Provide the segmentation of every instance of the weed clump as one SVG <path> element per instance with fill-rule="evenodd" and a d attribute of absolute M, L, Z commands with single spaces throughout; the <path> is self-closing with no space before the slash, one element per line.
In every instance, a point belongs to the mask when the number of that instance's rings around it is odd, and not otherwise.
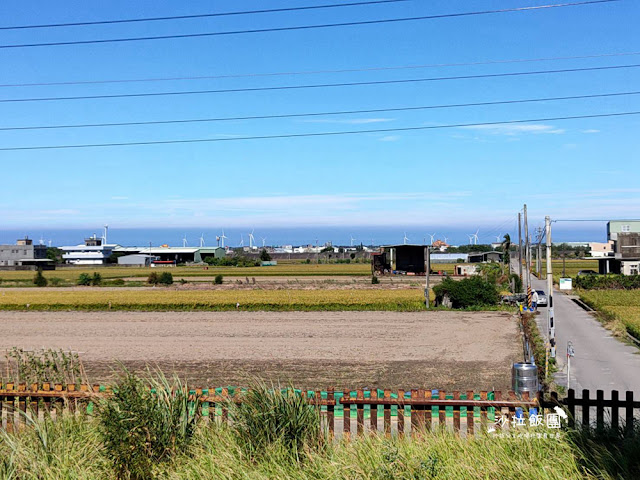
<path fill-rule="evenodd" d="M 148 480 L 154 478 L 154 468 L 157 463 L 166 461 L 183 452 L 195 434 L 198 418 L 198 400 L 190 401 L 187 387 L 176 378 L 170 383 L 160 372 L 157 376 L 143 379 L 128 371 L 124 371 L 120 379 L 113 387 L 113 396 L 102 401 L 99 405 L 99 428 L 106 455 L 111 462 L 118 479 L 137 480 Z"/>
<path fill-rule="evenodd" d="M 283 389 L 275 388 L 268 388 L 264 383 L 259 382 L 247 392 L 240 404 L 230 404 L 231 428 L 243 450 L 252 458 L 260 457 L 272 448 L 279 447 L 296 459 L 300 459 L 300 454 L 307 450 L 315 449 L 321 444 L 320 439 L 321 428 L 319 411 L 318 407 L 309 404 L 307 400 L 292 388 Z"/>

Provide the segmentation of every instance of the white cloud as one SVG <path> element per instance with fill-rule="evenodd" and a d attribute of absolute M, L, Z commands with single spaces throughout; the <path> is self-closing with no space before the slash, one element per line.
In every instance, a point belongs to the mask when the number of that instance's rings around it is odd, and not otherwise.
<path fill-rule="evenodd" d="M 400 136 L 392 135 L 387 135 L 389 136 L 384 136 L 380 138 L 379 137 L 379 141 L 388 142 L 394 142 L 400 139 Z"/>
<path fill-rule="evenodd" d="M 560 129 L 550 125 L 540 124 L 486 124 L 484 125 L 480 125 L 460 127 L 461 128 L 485 132 L 494 135 L 501 135 L 514 136 L 524 134 L 561 134 L 565 132 L 565 129 Z"/>
<path fill-rule="evenodd" d="M 601 131 L 597 129 L 585 129 L 587 130 L 583 130 L 580 132 L 587 134 L 593 134 L 598 133 Z"/>
<path fill-rule="evenodd" d="M 112 196 L 111 199 L 114 200 L 127 200 L 130 198 L 126 196 Z"/>

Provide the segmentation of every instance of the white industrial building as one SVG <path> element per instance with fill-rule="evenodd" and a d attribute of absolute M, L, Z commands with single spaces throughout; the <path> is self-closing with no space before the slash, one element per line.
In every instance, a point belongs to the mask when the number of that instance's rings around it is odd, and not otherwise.
<path fill-rule="evenodd" d="M 59 247 L 63 252 L 62 257 L 65 263 L 77 265 L 103 265 L 107 263 L 107 259 L 111 256 L 114 250 L 119 245 L 104 243 L 102 238 L 97 238 L 95 234 L 92 237 L 85 239 L 84 244 L 73 246 L 65 246 Z"/>

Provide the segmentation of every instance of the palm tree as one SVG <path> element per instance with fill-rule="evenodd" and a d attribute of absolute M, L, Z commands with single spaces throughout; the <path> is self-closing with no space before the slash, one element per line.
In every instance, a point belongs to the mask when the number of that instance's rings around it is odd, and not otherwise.
<path fill-rule="evenodd" d="M 503 262 L 507 267 L 510 263 L 510 253 L 511 241 L 510 236 L 508 233 L 504 235 L 504 239 L 502 243 L 503 252 Z"/>

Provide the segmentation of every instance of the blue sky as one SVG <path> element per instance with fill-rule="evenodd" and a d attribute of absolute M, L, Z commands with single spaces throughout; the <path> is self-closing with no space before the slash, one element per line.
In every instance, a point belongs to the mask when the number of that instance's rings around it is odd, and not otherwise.
<path fill-rule="evenodd" d="M 510 224 L 523 203 L 528 203 L 533 223 L 548 215 L 558 218 L 635 218 L 640 207 L 639 116 L 342 136 L 64 150 L 0 151 L 0 230 L 56 228 L 94 228 L 105 223 L 122 228 L 198 228 L 385 226 L 416 230 L 433 225 L 472 230 L 487 225 Z M 310 71 L 591 55 L 640 51 L 637 33 L 638 1 L 625 0 L 612 3 L 514 13 L 355 27 L 146 42 L 0 50 L 0 84 Z M 143 98 L 10 103 L 1 103 L 0 127 L 262 115 L 491 101 L 631 91 L 639 89 L 640 68 L 532 76 L 319 89 Z M 0 132 L 1 147 L 235 137 L 486 122 L 640 110 L 640 95 L 627 97 L 324 117 L 150 126 Z M 551 3 L 538 0 L 499 1 L 413 0 L 396 4 L 208 19 L 52 29 L 0 31 L 0 45 L 257 28 L 436 14 Z M 0 99 L 233 88 L 383 80 L 619 65 L 640 63 L 640 55 L 599 58 L 362 72 L 271 76 L 138 83 L 0 88 Z M 22 2 L 6 0 L 0 5 L 1 25 L 13 25 L 174 15 L 293 6 L 303 2 L 286 1 L 150 2 L 63 2 Z M 305 6 L 332 2 L 307 0 Z"/>

